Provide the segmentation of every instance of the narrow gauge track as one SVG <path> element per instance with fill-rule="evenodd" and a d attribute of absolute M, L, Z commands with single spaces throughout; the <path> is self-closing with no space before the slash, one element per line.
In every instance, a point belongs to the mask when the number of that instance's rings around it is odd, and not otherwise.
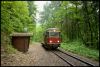
<path fill-rule="evenodd" d="M 64 61 L 71 66 L 94 66 L 94 65 L 80 59 L 66 53 L 58 49 L 57 50 L 53 50 L 52 53 L 53 53 Z"/>

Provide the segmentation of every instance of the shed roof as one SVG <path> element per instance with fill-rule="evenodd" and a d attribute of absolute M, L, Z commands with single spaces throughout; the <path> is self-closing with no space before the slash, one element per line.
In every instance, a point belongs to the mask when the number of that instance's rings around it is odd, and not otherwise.
<path fill-rule="evenodd" d="M 14 33 L 10 34 L 10 36 L 32 36 L 34 34 L 30 33 Z"/>

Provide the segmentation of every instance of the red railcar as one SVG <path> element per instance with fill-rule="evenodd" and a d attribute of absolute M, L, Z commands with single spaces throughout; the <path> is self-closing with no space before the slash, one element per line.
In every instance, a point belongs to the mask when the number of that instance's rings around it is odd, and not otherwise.
<path fill-rule="evenodd" d="M 61 42 L 60 30 L 57 28 L 48 28 L 44 33 L 44 45 L 42 45 L 48 48 L 52 48 L 55 49 L 59 47 Z"/>

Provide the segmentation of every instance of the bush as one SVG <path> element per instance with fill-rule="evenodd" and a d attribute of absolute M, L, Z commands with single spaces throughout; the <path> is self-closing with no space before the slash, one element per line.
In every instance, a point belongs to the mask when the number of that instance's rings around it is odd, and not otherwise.
<path fill-rule="evenodd" d="M 63 43 L 61 44 L 61 48 L 62 48 L 68 51 L 81 55 L 86 57 L 91 58 L 95 60 L 99 61 L 99 51 L 97 50 L 86 47 L 82 42 L 78 41 L 72 41 L 74 42 Z"/>
<path fill-rule="evenodd" d="M 10 54 L 16 53 L 17 50 L 16 49 L 11 46 L 13 45 L 7 45 L 6 50 L 7 53 Z"/>

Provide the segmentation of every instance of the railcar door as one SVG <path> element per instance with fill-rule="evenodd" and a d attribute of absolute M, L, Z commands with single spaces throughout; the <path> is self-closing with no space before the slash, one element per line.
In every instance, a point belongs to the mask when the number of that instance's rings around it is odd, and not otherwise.
<path fill-rule="evenodd" d="M 47 44 L 48 32 L 45 32 L 44 35 L 44 43 Z"/>

